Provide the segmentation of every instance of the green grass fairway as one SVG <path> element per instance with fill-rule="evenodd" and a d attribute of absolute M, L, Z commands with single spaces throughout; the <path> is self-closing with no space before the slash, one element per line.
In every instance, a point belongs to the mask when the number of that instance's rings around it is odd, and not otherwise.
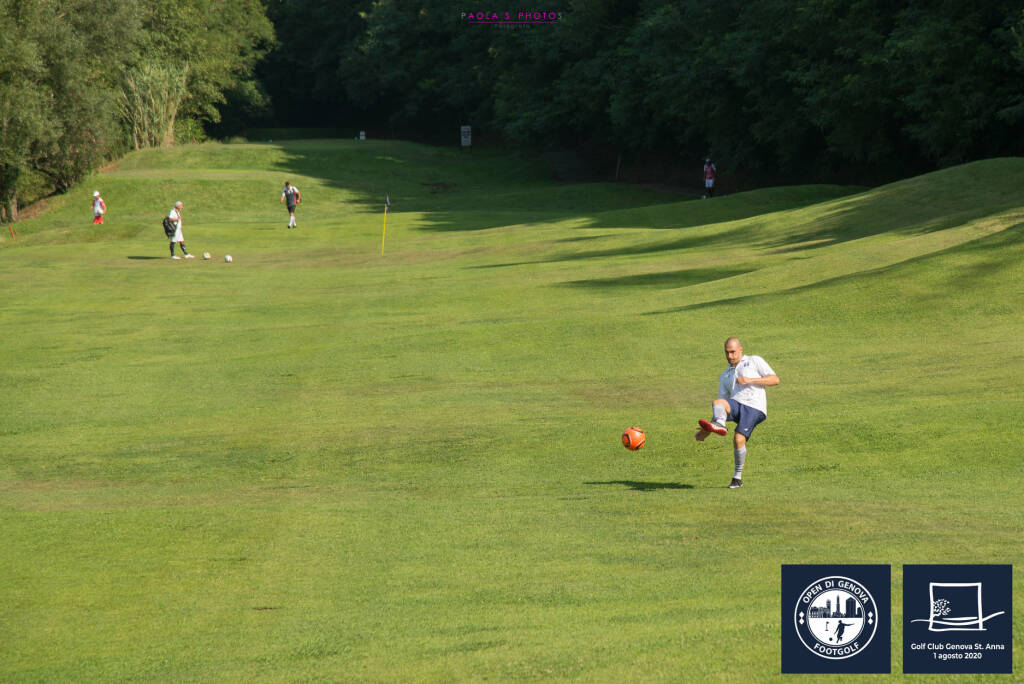
<path fill-rule="evenodd" d="M 779 679 L 781 563 L 881 563 L 893 565 L 892 672 L 902 672 L 902 563 L 1010 563 L 1017 564 L 1014 677 L 1024 674 L 1024 479 L 1019 441 L 1024 411 L 1024 160 L 996 158 L 873 189 L 814 186 L 767 189 L 703 201 L 613 184 L 561 185 L 532 163 L 497 151 L 440 149 L 399 142 L 300 141 L 281 144 L 203 145 L 136 153 L 74 190 L 0 239 L 0 540 L 0 681 L 421 681 L 545 679 L 748 682 Z M 709 415 L 730 334 L 774 366 L 783 384 L 768 390 L 769 418 L 751 438 L 743 489 L 731 492 L 732 438 L 694 442 L 695 420 Z M 180 198 L 188 249 L 213 260 L 171 261 L 159 220 Z M 279 195 L 284 179 L 300 187 L 299 229 L 290 232 Z M 647 430 L 647 446 L 635 454 L 621 448 L 620 431 L 634 423 Z M 91 226 L 90 193 L 99 188 L 110 207 L 104 227 Z M 380 253 L 385 192 L 391 196 L 384 253 Z"/>

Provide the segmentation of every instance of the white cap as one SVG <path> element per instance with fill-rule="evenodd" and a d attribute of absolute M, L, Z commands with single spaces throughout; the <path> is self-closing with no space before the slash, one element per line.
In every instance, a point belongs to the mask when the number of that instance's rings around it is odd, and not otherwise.
<path fill-rule="evenodd" d="M 174 205 L 175 207 L 182 206 L 183 206 L 183 203 L 180 201 L 176 201 Z"/>
<path fill-rule="evenodd" d="M 98 197 L 100 196 L 100 192 L 97 190 L 98 191 L 94 191 L 93 195 L 94 197 Z"/>

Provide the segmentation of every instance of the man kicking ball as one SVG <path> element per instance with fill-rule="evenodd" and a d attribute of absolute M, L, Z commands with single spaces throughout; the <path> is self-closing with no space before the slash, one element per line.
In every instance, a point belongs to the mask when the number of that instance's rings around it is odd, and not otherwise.
<path fill-rule="evenodd" d="M 765 387 L 779 385 L 780 379 L 763 358 L 753 355 L 744 355 L 740 339 L 731 336 L 724 344 L 725 354 L 729 367 L 720 374 L 718 397 L 712 404 L 713 417 L 711 421 L 700 419 L 698 423 L 700 427 L 694 438 L 702 442 L 712 433 L 723 436 L 727 434 L 727 420 L 737 423 L 734 435 L 734 451 L 735 471 L 729 489 L 742 487 L 742 472 L 746 456 L 746 443 L 755 427 L 766 418 L 767 405 Z"/>

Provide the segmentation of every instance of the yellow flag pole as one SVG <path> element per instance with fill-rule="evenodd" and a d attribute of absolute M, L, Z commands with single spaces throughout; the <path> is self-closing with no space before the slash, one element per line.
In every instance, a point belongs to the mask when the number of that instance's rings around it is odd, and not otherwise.
<path fill-rule="evenodd" d="M 386 227 L 387 213 L 390 203 L 389 195 L 386 194 L 385 203 L 384 224 L 383 222 L 382 238 L 380 254 L 383 255 L 384 245 L 386 234 Z"/>

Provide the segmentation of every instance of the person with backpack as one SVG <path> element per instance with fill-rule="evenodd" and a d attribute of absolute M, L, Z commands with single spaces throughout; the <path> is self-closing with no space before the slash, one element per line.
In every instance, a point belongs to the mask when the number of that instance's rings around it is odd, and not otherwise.
<path fill-rule="evenodd" d="M 183 203 L 180 201 L 176 201 L 172 209 L 164 220 L 164 228 L 170 240 L 170 250 L 172 259 L 180 260 L 182 257 L 177 256 L 174 249 L 175 243 L 178 243 L 185 259 L 190 259 L 195 257 L 187 252 L 182 232 L 182 219 Z"/>
<path fill-rule="evenodd" d="M 285 181 L 283 190 L 280 201 L 282 203 L 286 202 L 290 218 L 287 228 L 297 228 L 295 216 L 295 211 L 297 204 L 301 202 L 301 194 L 295 186 L 291 185 L 289 181 Z"/>

